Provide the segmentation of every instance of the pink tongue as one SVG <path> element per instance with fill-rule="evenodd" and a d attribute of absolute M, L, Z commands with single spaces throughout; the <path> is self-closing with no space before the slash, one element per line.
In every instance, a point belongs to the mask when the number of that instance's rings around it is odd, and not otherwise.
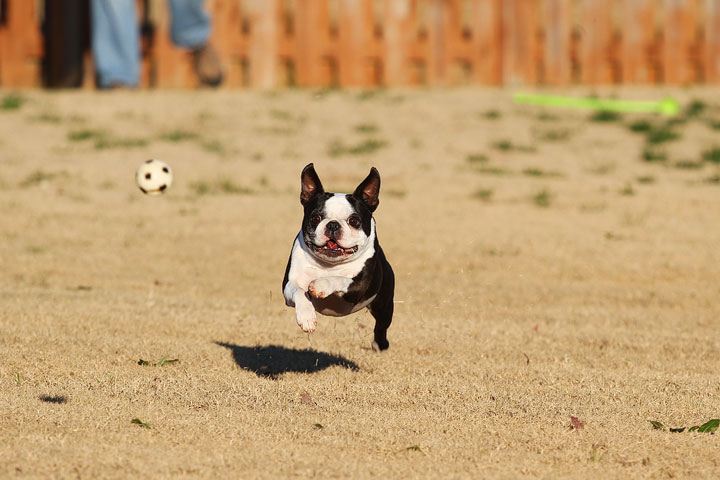
<path fill-rule="evenodd" d="M 328 248 L 333 249 L 333 250 L 338 248 L 338 245 L 334 242 L 332 240 L 328 240 L 327 245 Z"/>

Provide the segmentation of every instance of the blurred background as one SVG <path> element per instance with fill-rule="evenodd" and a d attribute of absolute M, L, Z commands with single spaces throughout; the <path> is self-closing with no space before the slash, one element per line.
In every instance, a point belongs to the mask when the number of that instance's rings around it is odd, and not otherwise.
<path fill-rule="evenodd" d="M 210 16 L 210 41 L 222 67 L 224 88 L 302 86 L 510 85 L 549 85 L 654 84 L 675 85 L 720 83 L 720 0 L 205 0 L 196 0 Z M 37 87 L 94 88 L 98 85 L 92 49 L 92 6 L 133 3 L 139 37 L 140 65 L 138 85 L 142 88 L 185 88 L 199 85 L 192 52 L 173 43 L 168 1 L 157 0 L 0 0 L 0 87 Z"/>

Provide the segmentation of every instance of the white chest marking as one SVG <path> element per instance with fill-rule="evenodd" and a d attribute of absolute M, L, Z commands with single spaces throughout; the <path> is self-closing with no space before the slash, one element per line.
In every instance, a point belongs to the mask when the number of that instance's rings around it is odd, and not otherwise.
<path fill-rule="evenodd" d="M 325 277 L 343 277 L 348 279 L 352 279 L 363 269 L 365 262 L 375 254 L 374 245 L 375 236 L 373 219 L 373 227 L 365 249 L 356 253 L 356 257 L 350 261 L 335 265 L 321 263 L 309 250 L 302 237 L 302 232 L 299 233 L 294 242 L 291 255 L 291 266 L 288 275 L 289 281 L 294 281 L 300 289 L 307 291 L 308 285 L 314 280 Z"/>

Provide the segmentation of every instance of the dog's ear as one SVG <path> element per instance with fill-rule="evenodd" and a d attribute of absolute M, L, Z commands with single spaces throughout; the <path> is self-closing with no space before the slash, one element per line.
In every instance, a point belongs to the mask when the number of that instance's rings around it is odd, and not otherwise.
<path fill-rule="evenodd" d="M 316 195 L 324 192 L 322 184 L 314 168 L 313 163 L 309 163 L 303 170 L 301 176 L 301 192 L 300 196 L 301 204 L 305 205 L 308 202 Z"/>
<path fill-rule="evenodd" d="M 380 178 L 379 173 L 375 167 L 372 167 L 369 174 L 360 184 L 353 193 L 353 196 L 357 198 L 367 205 L 371 212 L 374 212 L 379 203 Z"/>

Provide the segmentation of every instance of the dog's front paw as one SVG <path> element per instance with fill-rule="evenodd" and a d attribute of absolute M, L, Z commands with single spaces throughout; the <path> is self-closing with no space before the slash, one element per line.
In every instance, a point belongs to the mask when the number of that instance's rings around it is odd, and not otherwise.
<path fill-rule="evenodd" d="M 296 315 L 297 323 L 304 332 L 309 333 L 313 333 L 317 326 L 317 315 L 314 308 L 311 303 L 307 302 L 307 304 L 303 303 L 296 306 Z"/>
<path fill-rule="evenodd" d="M 312 281 L 308 286 L 308 294 L 312 297 L 318 299 L 322 299 L 327 297 L 331 295 L 335 290 L 334 286 L 329 278 L 319 278 Z"/>

